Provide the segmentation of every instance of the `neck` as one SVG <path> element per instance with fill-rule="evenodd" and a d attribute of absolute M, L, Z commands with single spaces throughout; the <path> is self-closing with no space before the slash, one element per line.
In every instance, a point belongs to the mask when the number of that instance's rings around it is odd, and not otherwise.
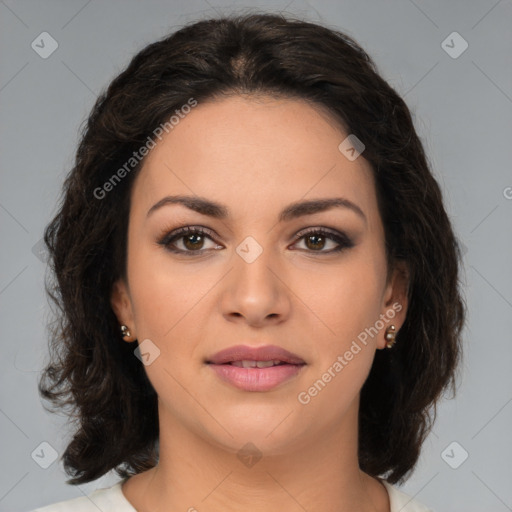
<path fill-rule="evenodd" d="M 356 510 L 362 512 L 389 511 L 388 491 L 377 481 L 359 470 L 357 454 L 357 404 L 346 413 L 341 426 L 331 432 L 324 432 L 309 443 L 303 439 L 289 442 L 284 450 L 263 453 L 253 444 L 238 450 L 215 445 L 178 421 L 164 410 L 160 403 L 160 459 L 156 467 L 129 480 L 123 488 L 124 494 L 139 511 L 154 510 L 165 505 L 166 510 L 225 512 L 243 510 L 253 512 L 301 511 L 316 512 L 346 512 Z"/>

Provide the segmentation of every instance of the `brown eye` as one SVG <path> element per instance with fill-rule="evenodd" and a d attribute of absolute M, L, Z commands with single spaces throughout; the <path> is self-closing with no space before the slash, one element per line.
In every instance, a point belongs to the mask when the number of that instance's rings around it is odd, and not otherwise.
<path fill-rule="evenodd" d="M 300 241 L 304 240 L 307 252 L 316 252 L 323 254 L 338 252 L 354 246 L 354 244 L 348 236 L 340 232 L 332 232 L 324 228 L 316 228 L 305 232 L 303 231 L 296 235 L 296 240 Z M 328 250 L 323 250 L 327 247 Z"/>
<path fill-rule="evenodd" d="M 197 255 L 201 254 L 209 249 L 218 249 L 223 247 L 215 244 L 211 232 L 205 228 L 201 227 L 195 227 L 187 226 L 171 232 L 165 235 L 158 243 L 171 252 L 189 255 Z M 213 245 L 212 247 L 204 247 L 207 241 L 211 241 Z"/>
<path fill-rule="evenodd" d="M 309 235 L 305 237 L 305 242 L 307 247 L 314 250 L 323 249 L 327 240 L 322 235 L 318 235 L 314 234 L 316 235 Z"/>
<path fill-rule="evenodd" d="M 185 247 L 190 250 L 194 250 L 201 249 L 203 244 L 204 244 L 204 236 L 200 234 L 189 234 L 182 237 L 181 237 L 184 242 Z"/>

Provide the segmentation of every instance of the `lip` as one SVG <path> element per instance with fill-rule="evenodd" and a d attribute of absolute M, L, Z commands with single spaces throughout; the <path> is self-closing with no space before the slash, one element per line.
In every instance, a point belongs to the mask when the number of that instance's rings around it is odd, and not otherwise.
<path fill-rule="evenodd" d="M 257 391 L 262 392 L 269 391 L 297 375 L 306 364 L 302 358 L 280 347 L 271 345 L 259 347 L 253 347 L 238 345 L 218 352 L 206 362 L 219 378 L 239 389 L 246 391 Z M 261 361 L 281 360 L 282 364 L 264 368 L 246 368 L 235 366 L 228 363 L 244 360 Z"/>
<path fill-rule="evenodd" d="M 305 361 L 297 355 L 286 350 L 278 346 L 273 345 L 269 345 L 258 347 L 252 347 L 244 345 L 238 345 L 227 348 L 215 354 L 205 362 L 218 365 L 236 361 L 248 360 L 261 361 L 268 361 L 276 359 L 288 364 L 299 365 L 305 364 Z"/>

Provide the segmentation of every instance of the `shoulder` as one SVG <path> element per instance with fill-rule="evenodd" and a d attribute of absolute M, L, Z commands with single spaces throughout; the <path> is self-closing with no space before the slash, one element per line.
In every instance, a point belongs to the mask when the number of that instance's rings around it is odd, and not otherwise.
<path fill-rule="evenodd" d="M 385 481 L 382 481 L 388 492 L 390 503 L 390 512 L 434 512 L 433 510 L 415 500 L 410 496 Z"/>
<path fill-rule="evenodd" d="M 122 491 L 123 480 L 110 487 L 97 490 L 87 496 L 80 497 L 69 500 L 63 501 L 35 509 L 30 512 L 98 512 L 98 510 L 116 510 L 116 512 L 136 512 L 135 508 L 128 502 Z"/>

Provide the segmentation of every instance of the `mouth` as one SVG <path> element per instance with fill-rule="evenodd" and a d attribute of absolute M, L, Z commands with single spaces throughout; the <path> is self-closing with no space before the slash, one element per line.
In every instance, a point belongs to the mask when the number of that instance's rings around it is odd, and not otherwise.
<path fill-rule="evenodd" d="M 239 345 L 219 352 L 205 361 L 214 371 L 220 379 L 239 389 L 246 391 L 269 391 L 298 375 L 306 363 L 302 358 L 280 347 L 274 346 L 252 347 Z"/>
<path fill-rule="evenodd" d="M 277 359 L 274 360 L 257 361 L 253 360 L 238 360 L 222 364 L 230 364 L 230 365 L 242 368 L 267 368 L 282 365 L 291 364 Z"/>
<path fill-rule="evenodd" d="M 208 364 L 217 364 L 248 363 L 250 366 L 245 367 L 257 367 L 258 363 L 273 363 L 267 366 L 277 365 L 282 363 L 296 365 L 306 364 L 304 360 L 297 355 L 281 347 L 273 345 L 268 345 L 257 347 L 252 347 L 245 345 L 236 345 L 218 352 L 205 361 Z"/>

